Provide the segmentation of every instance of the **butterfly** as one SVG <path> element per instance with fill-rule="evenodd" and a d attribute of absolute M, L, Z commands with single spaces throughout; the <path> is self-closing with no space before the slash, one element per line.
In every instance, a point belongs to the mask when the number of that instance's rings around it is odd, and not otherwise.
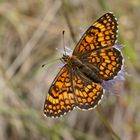
<path fill-rule="evenodd" d="M 87 110 L 95 108 L 102 98 L 104 93 L 104 90 L 102 84 L 105 81 L 111 80 L 116 77 L 119 72 L 122 68 L 123 62 L 123 58 L 122 54 L 120 50 L 114 47 L 117 41 L 118 31 L 118 22 L 114 14 L 110 12 L 105 14 L 92 24 L 83 35 L 77 44 L 71 56 L 64 54 L 61 60 L 64 62 L 64 65 L 52 83 L 50 87 L 47 95 L 45 100 L 44 109 L 44 114 L 45 116 L 54 118 L 59 117 L 74 109 L 74 108 L 78 108 L 83 110 Z"/>

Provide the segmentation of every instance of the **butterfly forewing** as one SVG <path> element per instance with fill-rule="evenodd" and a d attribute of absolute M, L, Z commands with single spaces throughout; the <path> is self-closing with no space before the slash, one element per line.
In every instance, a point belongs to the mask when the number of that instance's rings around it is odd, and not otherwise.
<path fill-rule="evenodd" d="M 59 117 L 63 115 L 71 110 L 75 107 L 75 101 L 73 92 L 71 82 L 71 74 L 69 70 L 66 65 L 60 70 L 59 74 L 56 77 L 50 88 L 47 96 L 45 100 L 44 109 L 44 114 L 48 117 Z"/>
<path fill-rule="evenodd" d="M 84 34 L 76 46 L 73 52 L 73 55 L 80 56 L 78 57 L 83 56 L 81 55 L 90 51 L 95 51 L 99 49 L 106 48 L 110 46 L 113 46 L 117 40 L 118 24 L 117 20 L 113 14 L 111 13 L 106 13 L 101 17 L 94 23 L 89 27 L 89 28 Z"/>

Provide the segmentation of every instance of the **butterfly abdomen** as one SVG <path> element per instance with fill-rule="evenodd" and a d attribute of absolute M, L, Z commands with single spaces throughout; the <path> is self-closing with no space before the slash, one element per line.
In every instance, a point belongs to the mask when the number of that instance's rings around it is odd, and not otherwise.
<path fill-rule="evenodd" d="M 75 57 L 71 57 L 71 64 L 73 68 L 73 69 L 77 71 L 77 70 L 87 78 L 92 81 L 97 83 L 101 83 L 104 81 L 98 77 L 95 71 L 92 70 L 94 69 L 92 69 L 83 63 L 77 58 Z"/>

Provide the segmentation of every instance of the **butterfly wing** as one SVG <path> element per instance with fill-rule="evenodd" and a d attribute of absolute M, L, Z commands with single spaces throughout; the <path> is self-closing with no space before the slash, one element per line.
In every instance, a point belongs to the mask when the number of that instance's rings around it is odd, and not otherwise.
<path fill-rule="evenodd" d="M 98 76 L 102 79 L 106 81 L 109 80 L 113 79 L 118 73 L 122 68 L 123 64 L 123 58 L 121 52 L 117 49 L 113 47 L 111 47 L 107 49 L 102 49 L 95 52 L 91 52 L 87 54 L 82 56 L 80 59 L 82 62 L 95 71 Z"/>
<path fill-rule="evenodd" d="M 46 97 L 44 107 L 44 112 L 45 116 L 50 117 L 59 117 L 72 110 L 75 106 L 75 101 L 72 87 L 71 82 L 71 73 L 68 68 L 66 64 L 60 71 L 53 82 L 50 88 L 47 96 Z"/>
<path fill-rule="evenodd" d="M 76 55 L 81 61 L 87 65 L 102 79 L 106 81 L 106 80 L 110 80 L 114 78 L 121 69 L 123 61 L 123 58 L 121 52 L 117 49 L 113 47 L 117 40 L 118 24 L 117 20 L 113 14 L 111 13 L 106 13 L 101 17 L 92 25 L 88 29 L 80 40 L 75 49 L 73 53 L 73 55 Z"/>
<path fill-rule="evenodd" d="M 72 73 L 73 83 L 74 95 L 75 93 L 76 106 L 81 109 L 88 110 L 93 108 L 96 107 L 96 106 L 100 101 L 103 96 L 103 87 L 99 84 L 93 82 L 88 79 L 82 75 L 83 74 L 77 71 L 76 71 Z"/>
<path fill-rule="evenodd" d="M 118 25 L 117 19 L 115 17 L 112 13 L 106 13 L 101 17 L 94 23 L 89 27 L 89 28 L 84 34 L 76 46 L 73 52 L 73 55 L 80 56 L 84 54 L 82 53 L 86 53 L 92 51 L 98 50 L 104 48 L 108 48 L 106 47 L 112 46 L 116 43 L 117 39 Z"/>

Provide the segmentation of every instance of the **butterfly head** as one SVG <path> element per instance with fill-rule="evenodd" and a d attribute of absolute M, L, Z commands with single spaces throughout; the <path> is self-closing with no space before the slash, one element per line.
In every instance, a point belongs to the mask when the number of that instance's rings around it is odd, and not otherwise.
<path fill-rule="evenodd" d="M 64 63 L 68 62 L 68 61 L 70 58 L 68 55 L 64 54 L 63 55 L 61 59 L 62 62 Z"/>

